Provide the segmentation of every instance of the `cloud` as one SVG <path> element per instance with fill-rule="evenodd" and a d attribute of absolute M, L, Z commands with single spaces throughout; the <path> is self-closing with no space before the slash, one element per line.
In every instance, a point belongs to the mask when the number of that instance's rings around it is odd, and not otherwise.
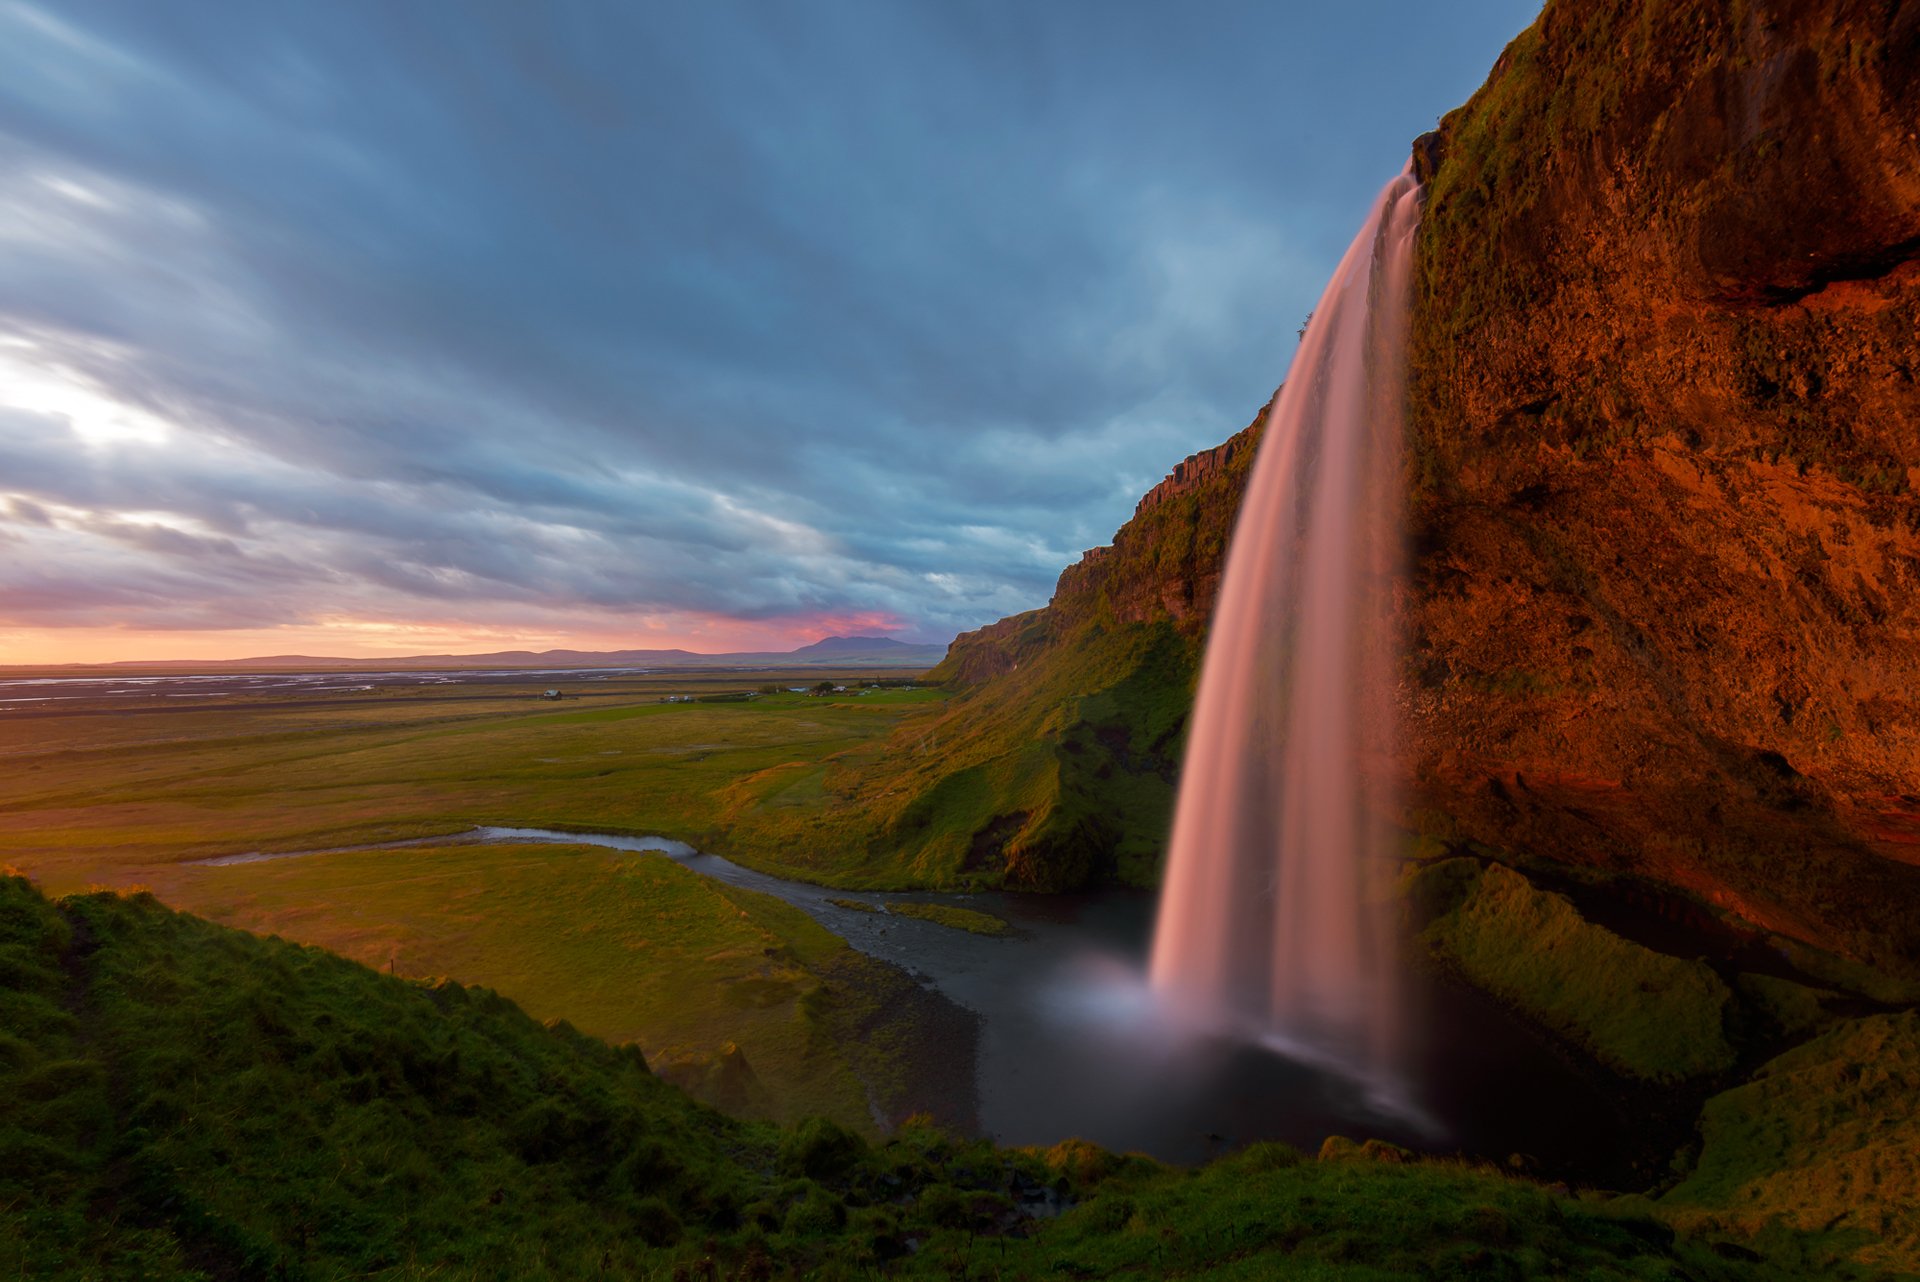
<path fill-rule="evenodd" d="M 928 640 L 1043 602 L 1062 564 L 1108 535 L 1171 464 L 1239 428 L 1281 376 L 1293 333 L 1370 197 L 1432 117 L 1462 96 L 1531 6 L 1490 2 L 1470 13 L 1381 4 L 1334 16 L 1223 2 L 1198 15 L 1130 5 L 539 8 L 345 3 L 288 10 L 235 3 L 37 5 L 0 3 L 0 539 L 0 625 L 265 628 L 367 619 L 647 629 L 736 618 L 805 633 L 818 618 L 872 619 Z M 1365 55 L 1377 73 L 1359 81 L 1338 59 Z"/>

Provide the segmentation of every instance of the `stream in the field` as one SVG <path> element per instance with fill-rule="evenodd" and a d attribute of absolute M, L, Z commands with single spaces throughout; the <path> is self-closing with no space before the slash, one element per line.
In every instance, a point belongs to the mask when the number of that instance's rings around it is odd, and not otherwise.
<path fill-rule="evenodd" d="M 1195 1162 L 1257 1141 L 1279 1140 L 1313 1152 L 1329 1134 L 1382 1138 L 1426 1151 L 1504 1160 L 1518 1153 L 1539 1173 L 1625 1180 L 1636 1128 L 1619 1102 L 1589 1083 L 1483 994 L 1417 975 L 1407 977 L 1414 1020 L 1410 1101 L 1383 1104 L 1349 1076 L 1255 1043 L 1173 1037 L 1150 999 L 1145 970 L 1155 900 L 1148 893 L 1113 890 L 1064 895 L 843 891 L 771 876 L 667 838 L 484 826 L 464 834 L 333 850 L 234 854 L 204 861 L 225 866 L 363 849 L 476 842 L 587 845 L 669 857 L 696 873 L 770 895 L 799 908 L 858 950 L 902 969 L 978 1018 L 976 1085 L 979 1124 L 986 1135 L 1008 1145 L 1047 1145 L 1076 1136 L 1115 1151 L 1140 1151 L 1174 1162 Z M 883 909 L 888 902 L 948 905 L 992 914 L 1014 927 L 1011 935 L 981 935 Z"/>
<path fill-rule="evenodd" d="M 1281 1140 L 1313 1152 L 1329 1134 L 1380 1137 L 1427 1150 L 1495 1158 L 1523 1153 L 1543 1172 L 1581 1171 L 1597 1177 L 1622 1168 L 1632 1127 L 1611 1102 L 1481 994 L 1416 978 L 1412 1002 L 1428 1034 L 1414 1050 L 1417 1116 L 1371 1101 L 1365 1089 L 1347 1078 L 1260 1046 L 1222 1041 L 1198 1044 L 1169 1037 L 1149 1002 L 1144 973 L 1153 909 L 1152 895 L 1119 891 L 1064 895 L 847 892 L 773 877 L 667 839 L 514 828 L 481 828 L 474 841 L 584 844 L 663 854 L 698 873 L 776 897 L 801 909 L 860 951 L 900 967 L 980 1018 L 976 1076 L 980 1126 L 1000 1143 L 1030 1146 L 1080 1136 L 1117 1151 L 1140 1150 L 1170 1161 L 1196 1161 L 1257 1140 Z M 991 913 L 1015 927 L 1013 935 L 983 936 L 909 916 L 847 908 L 835 899 L 878 907 L 891 902 L 943 904 Z"/>

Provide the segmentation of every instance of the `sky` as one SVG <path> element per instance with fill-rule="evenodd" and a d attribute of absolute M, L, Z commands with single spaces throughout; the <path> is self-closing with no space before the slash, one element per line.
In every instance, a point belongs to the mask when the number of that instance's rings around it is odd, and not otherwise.
<path fill-rule="evenodd" d="M 789 647 L 840 632 L 932 642 L 1045 602 L 1062 567 L 1109 537 L 1172 464 L 1248 423 L 1283 377 L 1301 324 L 1378 189 L 1402 167 L 1411 140 L 1472 93 L 1538 0 L 1127 3 L 1122 0 L 667 0 L 630 4 L 0 0 L 0 663 L 672 646 L 709 651 Z"/>

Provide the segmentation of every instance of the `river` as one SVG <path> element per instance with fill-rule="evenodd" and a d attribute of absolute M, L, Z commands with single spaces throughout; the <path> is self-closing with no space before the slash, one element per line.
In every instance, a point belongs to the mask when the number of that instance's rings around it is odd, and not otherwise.
<path fill-rule="evenodd" d="M 1113 890 L 1076 894 L 850 892 L 774 877 L 669 839 L 487 826 L 467 835 L 471 841 L 590 845 L 669 857 L 694 872 L 775 897 L 800 909 L 855 948 L 900 968 L 979 1018 L 976 1079 L 979 1122 L 984 1134 L 1006 1145 L 1044 1145 L 1079 1136 L 1116 1151 L 1142 1151 L 1168 1161 L 1195 1162 L 1259 1140 L 1281 1140 L 1313 1153 L 1327 1135 L 1376 1136 L 1419 1149 L 1506 1161 L 1514 1154 L 1542 1175 L 1628 1176 L 1630 1124 L 1622 1105 L 1485 996 L 1429 976 L 1413 976 L 1421 1036 L 1410 1055 L 1408 1100 L 1387 1104 L 1344 1075 L 1243 1041 L 1177 1039 L 1155 1018 L 1142 981 L 1155 901 L 1147 893 Z M 979 935 L 913 917 L 845 907 L 834 899 L 879 908 L 892 901 L 946 904 L 991 913 L 1015 928 L 1008 936 Z"/>

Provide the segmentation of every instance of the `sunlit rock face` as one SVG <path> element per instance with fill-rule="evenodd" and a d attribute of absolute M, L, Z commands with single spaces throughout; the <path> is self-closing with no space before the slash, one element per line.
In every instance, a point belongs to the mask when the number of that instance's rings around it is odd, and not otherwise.
<path fill-rule="evenodd" d="M 1485 89 L 1418 150 L 1429 201 L 1416 252 L 1408 472 L 1414 552 L 1408 659 L 1398 690 L 1408 723 L 1409 824 L 1432 834 L 1677 885 L 1762 926 L 1911 971 L 1920 965 L 1920 765 L 1920 82 L 1920 5 L 1587 3 L 1552 3 L 1501 60 Z M 1246 451 L 1172 500 L 1142 509 L 1105 554 L 1069 570 L 1051 607 L 959 640 L 953 653 L 983 675 L 1065 643 L 1077 619 L 1202 633 L 1246 473 Z"/>
<path fill-rule="evenodd" d="M 1412 369 L 1415 658 L 1401 691 L 1412 721 L 1416 823 L 1442 834 L 1675 883 L 1765 927 L 1910 970 L 1920 957 L 1920 645 L 1920 6 L 1840 3 L 1612 3 L 1554 3 L 1504 54 L 1485 88 L 1427 143 L 1429 208 L 1421 233 Z"/>

